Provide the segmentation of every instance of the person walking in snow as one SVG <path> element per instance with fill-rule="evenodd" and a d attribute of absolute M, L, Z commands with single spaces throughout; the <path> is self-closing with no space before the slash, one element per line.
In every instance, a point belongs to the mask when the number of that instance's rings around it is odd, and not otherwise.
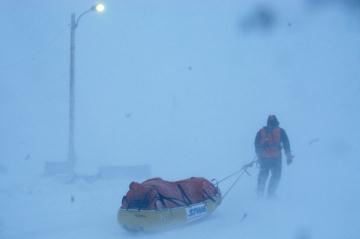
<path fill-rule="evenodd" d="M 258 176 L 257 188 L 257 192 L 259 197 L 263 197 L 265 189 L 266 181 L 267 183 L 270 173 L 271 175 L 268 184 L 267 192 L 269 197 L 274 197 L 277 189 L 281 178 L 282 166 L 282 148 L 284 149 L 288 166 L 292 163 L 294 156 L 292 156 L 290 146 L 289 140 L 285 130 L 279 127 L 279 121 L 275 115 L 269 115 L 267 121 L 267 125 L 259 130 L 256 135 L 255 140 L 255 149 L 259 164 L 260 168 Z"/>

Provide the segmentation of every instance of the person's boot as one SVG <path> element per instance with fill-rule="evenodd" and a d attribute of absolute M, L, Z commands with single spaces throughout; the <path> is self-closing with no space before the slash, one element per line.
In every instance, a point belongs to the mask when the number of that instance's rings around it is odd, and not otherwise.
<path fill-rule="evenodd" d="M 273 192 L 269 193 L 268 192 L 267 198 L 271 200 L 275 200 L 277 197 L 277 195 Z"/>
<path fill-rule="evenodd" d="M 258 184 L 257 191 L 257 198 L 260 199 L 264 198 L 265 192 L 265 187 L 262 187 L 261 183 L 259 186 Z"/>

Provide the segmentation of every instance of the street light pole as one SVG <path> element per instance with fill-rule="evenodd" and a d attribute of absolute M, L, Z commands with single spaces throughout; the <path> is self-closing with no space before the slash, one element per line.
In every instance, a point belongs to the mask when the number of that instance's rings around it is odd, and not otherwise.
<path fill-rule="evenodd" d="M 75 145 L 75 40 L 76 30 L 78 26 L 79 22 L 82 17 L 88 13 L 93 11 L 102 12 L 105 10 L 105 6 L 100 3 L 93 6 L 89 9 L 85 11 L 76 18 L 76 14 L 74 13 L 71 14 L 70 31 L 70 70 L 69 93 L 69 123 L 68 146 L 68 162 L 73 174 L 75 164 L 77 160 Z"/>
<path fill-rule="evenodd" d="M 72 170 L 74 166 L 76 161 L 75 142 L 74 128 L 75 118 L 75 113 L 74 115 L 75 109 L 75 31 L 77 26 L 76 21 L 76 17 L 75 13 L 71 13 L 71 20 L 70 27 L 71 25 L 70 34 L 70 71 L 69 94 L 69 133 L 68 138 L 69 136 L 68 143 L 68 161 L 71 166 Z"/>

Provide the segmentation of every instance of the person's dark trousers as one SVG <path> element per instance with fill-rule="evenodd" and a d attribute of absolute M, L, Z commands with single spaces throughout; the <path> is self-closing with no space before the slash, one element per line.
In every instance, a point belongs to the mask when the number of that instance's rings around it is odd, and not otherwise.
<path fill-rule="evenodd" d="M 258 178 L 257 192 L 259 197 L 262 197 L 264 194 L 266 183 L 270 175 L 267 192 L 269 197 L 275 196 L 274 195 L 277 189 L 281 178 L 282 164 L 281 158 L 262 158 L 264 159 L 259 159 L 259 163 L 260 169 L 259 173 Z"/>

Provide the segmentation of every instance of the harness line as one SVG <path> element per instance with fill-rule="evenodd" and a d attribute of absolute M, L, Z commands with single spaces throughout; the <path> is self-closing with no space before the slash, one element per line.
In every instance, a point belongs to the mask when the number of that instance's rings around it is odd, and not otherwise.
<path fill-rule="evenodd" d="M 238 176 L 231 185 L 227 191 L 223 194 L 222 198 L 224 199 L 237 183 L 244 173 L 245 173 L 250 176 L 252 175 L 247 171 L 248 168 L 253 166 L 253 164 L 257 163 L 256 156 L 255 156 L 253 160 L 249 163 L 246 164 L 238 170 L 225 177 L 218 181 L 216 181 L 216 185 L 218 185 L 223 182 L 236 175 L 239 174 Z"/>

